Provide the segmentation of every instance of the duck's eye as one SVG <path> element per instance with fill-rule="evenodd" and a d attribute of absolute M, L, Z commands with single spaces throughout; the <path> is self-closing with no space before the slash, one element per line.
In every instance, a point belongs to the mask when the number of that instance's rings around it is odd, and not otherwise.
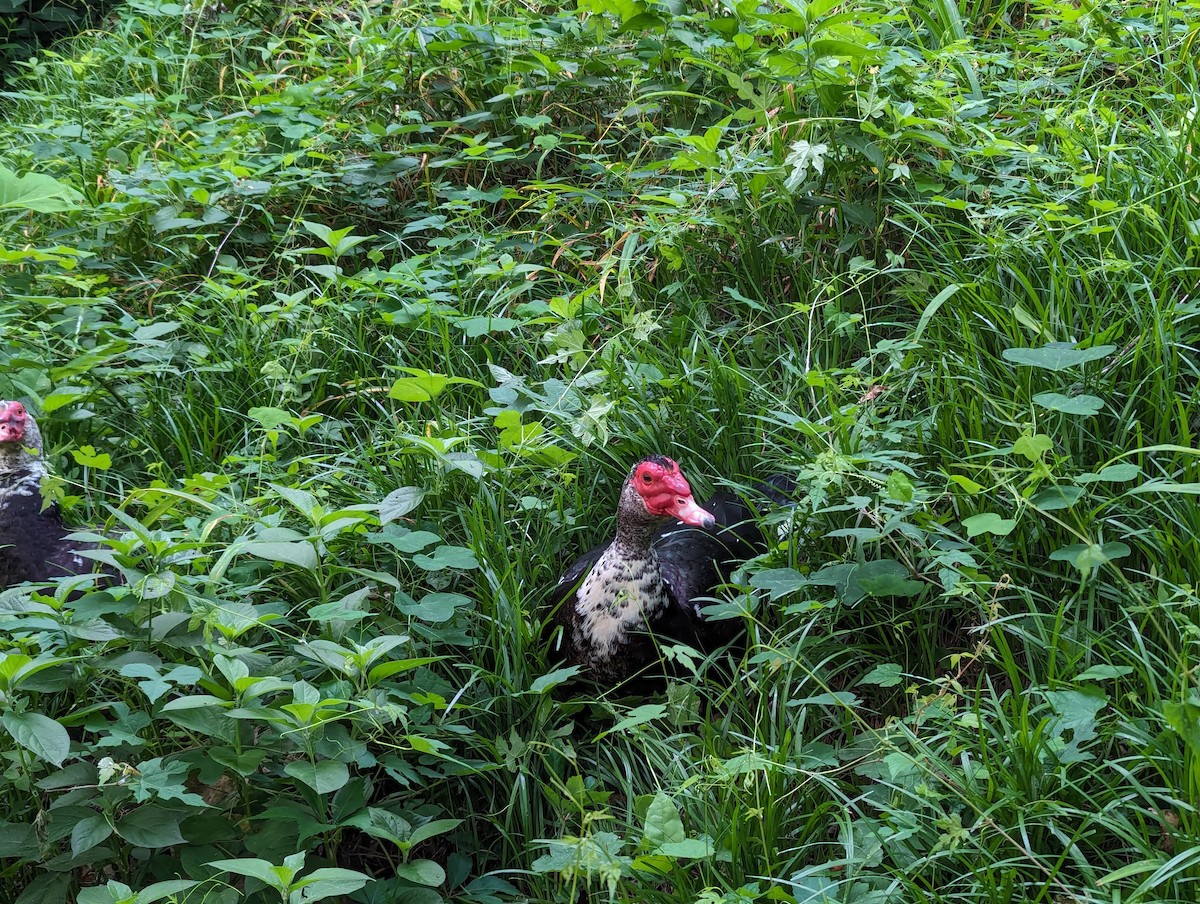
<path fill-rule="evenodd" d="M 652 482 L 653 480 L 652 476 L 648 473 L 643 473 L 642 478 L 644 482 L 648 484 Z"/>

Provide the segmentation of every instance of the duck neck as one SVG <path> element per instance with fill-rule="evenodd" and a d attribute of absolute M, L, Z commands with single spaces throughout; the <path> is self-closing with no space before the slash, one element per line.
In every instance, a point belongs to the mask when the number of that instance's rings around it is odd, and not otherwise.
<path fill-rule="evenodd" d="M 623 488 L 617 514 L 616 534 L 610 547 L 624 558 L 631 560 L 648 560 L 657 563 L 653 547 L 655 532 L 664 519 L 648 516 L 635 488 L 628 482 Z"/>

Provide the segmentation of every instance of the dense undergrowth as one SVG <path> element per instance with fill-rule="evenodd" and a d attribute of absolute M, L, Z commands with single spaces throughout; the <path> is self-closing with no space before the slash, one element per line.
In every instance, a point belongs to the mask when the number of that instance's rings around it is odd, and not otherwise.
<path fill-rule="evenodd" d="M 577 10 L 518 4 L 195 5 L 136 0 L 93 31 L 10 72 L 0 136 L 3 285 L 0 396 L 34 403 L 58 477 L 50 489 L 76 523 L 107 523 L 123 588 L 19 588 L 0 595 L 3 752 L 0 898 L 18 902 L 577 902 L 1195 902 L 1200 896 L 1200 692 L 1197 688 L 1200 380 L 1200 164 L 1195 156 L 1199 3 L 817 2 L 695 4 L 588 0 Z M 649 700 L 564 687 L 541 636 L 544 595 L 566 561 L 609 531 L 618 486 L 631 461 L 653 450 L 675 455 L 700 491 L 787 472 L 805 489 L 797 510 L 778 512 L 779 546 L 745 569 L 713 614 L 743 620 L 750 640 L 733 683 L 686 650 L 668 650 L 696 673 Z"/>

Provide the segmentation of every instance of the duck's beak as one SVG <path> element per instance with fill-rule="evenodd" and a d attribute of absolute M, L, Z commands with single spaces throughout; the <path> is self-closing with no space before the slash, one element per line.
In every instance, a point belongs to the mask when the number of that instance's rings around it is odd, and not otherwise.
<path fill-rule="evenodd" d="M 705 528 L 709 528 L 715 525 L 716 519 L 711 513 L 699 506 L 691 495 L 677 497 L 673 509 L 672 515 L 684 524 Z"/>

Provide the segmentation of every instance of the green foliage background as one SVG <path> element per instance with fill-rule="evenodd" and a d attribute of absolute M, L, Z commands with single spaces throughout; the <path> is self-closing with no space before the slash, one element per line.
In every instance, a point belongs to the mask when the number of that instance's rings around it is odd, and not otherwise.
<path fill-rule="evenodd" d="M 0 594 L 0 857 L 4 900 L 31 902 L 652 902 L 1195 902 L 1200 874 L 1200 694 L 1197 690 L 1200 166 L 1196 158 L 1200 3 L 812 2 L 698 4 L 585 0 L 578 9 L 513 3 L 199 4 L 137 0 L 96 30 L 13 67 L 0 130 L 0 397 L 28 400 L 39 414 L 57 476 L 47 488 L 75 524 L 106 524 L 124 587 L 13 588 Z M 690 678 L 649 700 L 564 685 L 542 631 L 545 594 L 567 561 L 611 530 L 614 499 L 630 462 L 653 450 L 678 457 L 698 492 L 784 472 L 803 487 L 799 506 L 763 516 L 776 545 L 740 572 L 712 612 L 745 623 L 746 654 L 664 650 Z"/>

